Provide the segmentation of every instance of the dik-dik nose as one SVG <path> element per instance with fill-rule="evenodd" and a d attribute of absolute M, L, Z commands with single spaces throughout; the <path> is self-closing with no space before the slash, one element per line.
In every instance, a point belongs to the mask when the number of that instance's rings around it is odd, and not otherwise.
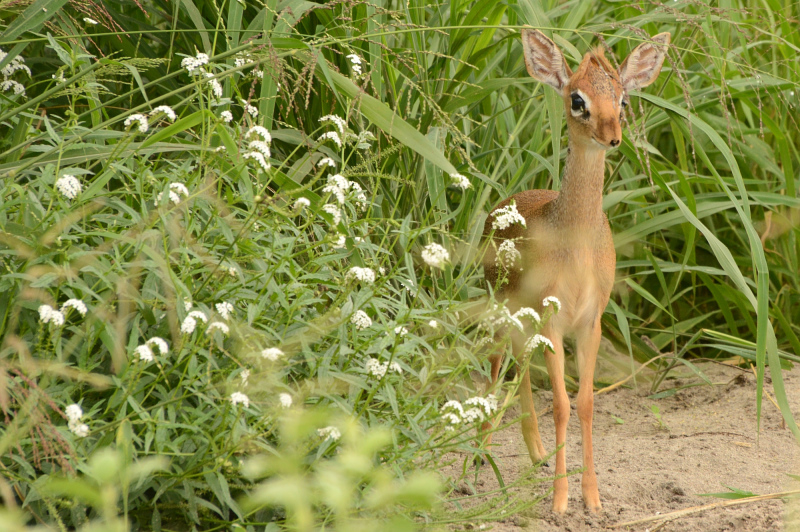
<path fill-rule="evenodd" d="M 610 144 L 612 147 L 616 147 L 620 144 L 620 140 L 618 139 L 612 139 L 611 141 L 610 139 Z"/>

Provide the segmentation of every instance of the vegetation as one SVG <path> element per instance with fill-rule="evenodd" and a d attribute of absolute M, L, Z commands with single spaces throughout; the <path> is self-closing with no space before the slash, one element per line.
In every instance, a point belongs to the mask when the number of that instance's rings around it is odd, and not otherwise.
<path fill-rule="evenodd" d="M 565 149 L 562 101 L 526 74 L 517 30 L 527 24 L 551 32 L 571 62 L 598 39 L 622 59 L 639 41 L 661 31 L 671 31 L 673 45 L 659 81 L 633 99 L 621 148 L 609 154 L 605 203 L 618 247 L 617 285 L 603 320 L 605 335 L 635 363 L 653 363 L 653 389 L 669 394 L 668 372 L 699 358 L 727 358 L 756 367 L 761 390 L 767 370 L 789 427 L 800 437 L 787 406 L 779 368 L 800 360 L 798 141 L 797 5 L 765 2 L 634 4 L 598 1 L 353 2 L 133 2 L 37 0 L 0 3 L 0 70 L 0 230 L 3 271 L 0 281 L 0 405 L 6 420 L 0 436 L 0 522 L 4 531 L 45 524 L 60 530 L 158 530 L 287 529 L 392 530 L 496 519 L 536 501 L 501 498 L 494 506 L 467 503 L 452 490 L 471 475 L 470 452 L 478 452 L 474 429 L 483 417 L 506 406 L 516 382 L 507 383 L 494 401 L 474 385 L 469 372 L 487 373 L 486 345 L 508 315 L 482 280 L 481 235 L 487 211 L 502 198 L 525 188 L 557 188 Z M 444 479 L 433 472 L 456 459 L 463 477 Z M 433 503 L 449 500 L 446 514 Z"/>

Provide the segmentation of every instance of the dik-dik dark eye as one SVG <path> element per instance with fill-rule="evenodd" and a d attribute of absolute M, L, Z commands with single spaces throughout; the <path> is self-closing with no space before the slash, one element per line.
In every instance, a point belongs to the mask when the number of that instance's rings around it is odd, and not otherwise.
<path fill-rule="evenodd" d="M 586 112 L 586 106 L 585 102 L 581 96 L 574 92 L 571 96 L 571 107 L 572 111 L 578 112 L 578 111 L 582 112 Z"/>

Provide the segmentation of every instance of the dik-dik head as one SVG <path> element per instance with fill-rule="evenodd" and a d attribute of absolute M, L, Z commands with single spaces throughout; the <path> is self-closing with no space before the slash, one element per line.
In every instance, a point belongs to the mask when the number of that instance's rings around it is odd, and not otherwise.
<path fill-rule="evenodd" d="M 522 29 L 522 38 L 526 67 L 532 77 L 555 88 L 561 93 L 565 103 L 570 140 L 574 142 L 586 142 L 607 150 L 618 146 L 621 141 L 621 122 L 623 108 L 628 104 L 628 91 L 648 86 L 659 76 L 670 41 L 670 33 L 661 33 L 651 38 L 651 42 L 644 42 L 635 48 L 617 71 L 604 56 L 602 47 L 585 54 L 577 70 L 573 73 L 567 65 L 561 52 L 553 41 L 537 30 Z"/>

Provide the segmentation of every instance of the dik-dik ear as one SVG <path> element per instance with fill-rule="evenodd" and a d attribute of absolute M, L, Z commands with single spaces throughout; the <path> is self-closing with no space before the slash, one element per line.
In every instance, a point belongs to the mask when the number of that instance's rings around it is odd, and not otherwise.
<path fill-rule="evenodd" d="M 659 76 L 670 42 L 670 34 L 666 32 L 651 37 L 651 42 L 643 43 L 636 47 L 625 60 L 619 68 L 620 81 L 626 90 L 640 89 L 649 85 Z"/>
<path fill-rule="evenodd" d="M 561 52 L 553 41 L 538 30 L 524 29 L 521 32 L 526 67 L 532 77 L 555 88 L 560 92 L 568 82 L 572 73 L 567 65 Z"/>

